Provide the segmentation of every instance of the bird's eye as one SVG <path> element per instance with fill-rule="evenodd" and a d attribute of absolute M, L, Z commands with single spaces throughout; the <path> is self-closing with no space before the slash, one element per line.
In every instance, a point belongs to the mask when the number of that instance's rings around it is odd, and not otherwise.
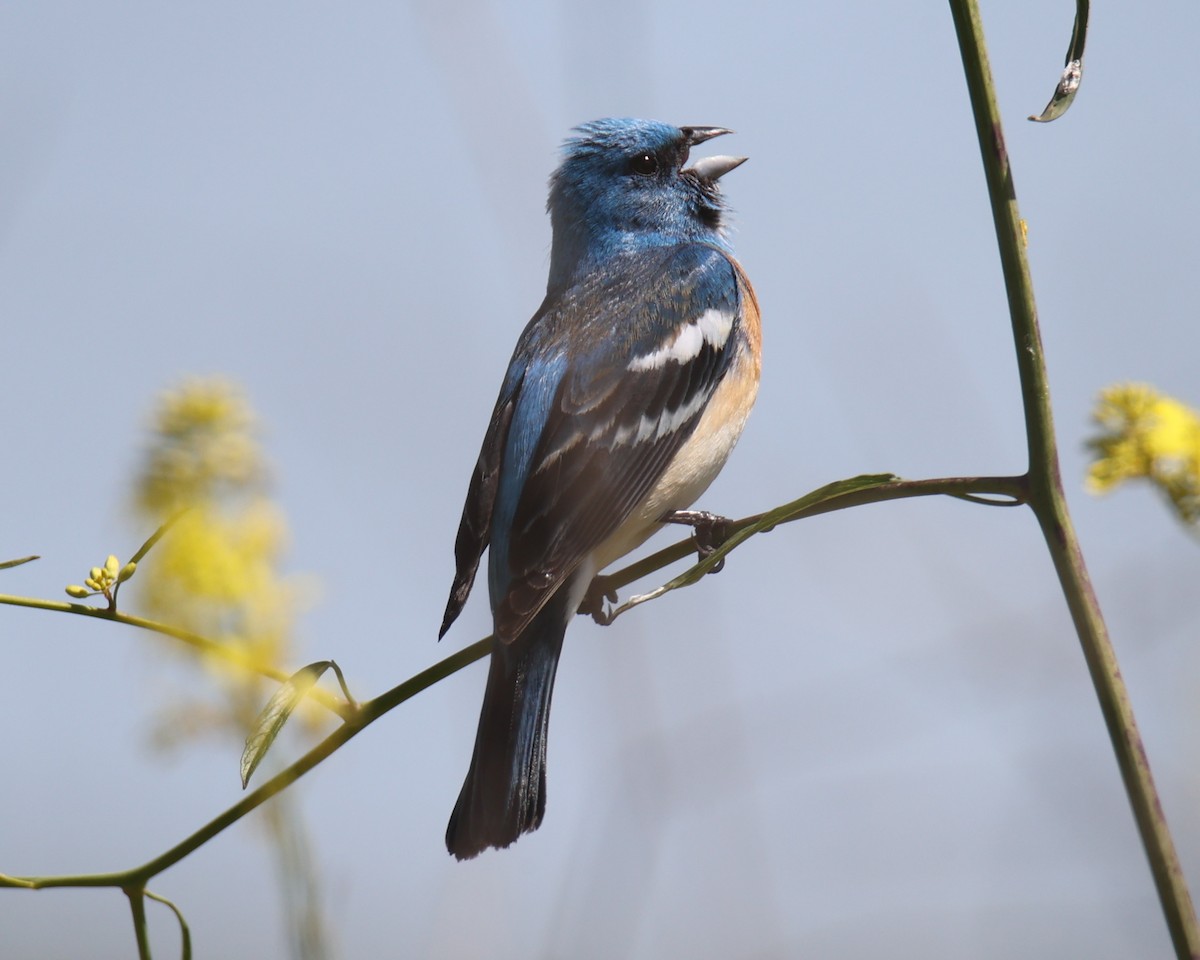
<path fill-rule="evenodd" d="M 658 169 L 658 160 L 653 153 L 645 152 L 634 156 L 631 161 L 631 168 L 634 173 L 644 176 L 650 176 L 655 174 Z"/>

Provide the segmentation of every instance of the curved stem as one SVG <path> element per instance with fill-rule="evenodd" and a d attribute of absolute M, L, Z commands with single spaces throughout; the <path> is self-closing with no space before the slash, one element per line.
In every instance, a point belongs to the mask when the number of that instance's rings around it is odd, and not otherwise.
<path fill-rule="evenodd" d="M 181 954 L 182 960 L 191 960 L 192 954 L 190 929 L 181 910 L 170 900 L 149 890 L 142 890 L 145 896 L 168 907 L 174 914 L 180 927 L 181 945 Z"/>
<path fill-rule="evenodd" d="M 1200 932 L 1188 889 L 1153 781 L 1151 771 L 1120 670 L 1070 518 L 1061 481 L 1045 363 L 1018 208 L 976 0 L 951 0 L 950 4 L 962 56 L 990 198 L 1012 322 L 1023 401 L 1029 454 L 1029 501 L 1041 527 L 1078 634 L 1178 957 L 1200 957 Z"/>

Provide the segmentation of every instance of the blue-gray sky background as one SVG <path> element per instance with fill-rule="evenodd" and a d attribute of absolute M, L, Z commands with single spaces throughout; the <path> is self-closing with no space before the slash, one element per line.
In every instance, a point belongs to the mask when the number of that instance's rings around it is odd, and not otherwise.
<path fill-rule="evenodd" d="M 0 574 L 0 591 L 53 597 L 111 551 L 127 557 L 144 537 L 125 509 L 154 398 L 189 374 L 225 374 L 242 384 L 258 412 L 292 538 L 289 566 L 319 579 L 321 596 L 302 622 L 303 660 L 336 657 L 362 697 L 380 692 L 489 630 L 485 598 L 477 595 L 446 640 L 435 644 L 465 486 L 512 343 L 542 297 L 550 243 L 544 186 L 571 125 L 603 115 L 630 115 L 735 128 L 717 149 L 752 158 L 722 182 L 736 211 L 734 244 L 762 300 L 766 357 L 758 408 L 733 459 L 702 505 L 734 516 L 773 506 L 836 478 L 888 470 L 910 477 L 1023 470 L 1022 415 L 998 258 L 956 44 L 946 4 L 632 3 L 142 3 L 41 1 L 0 5 L 0 450 L 0 559 L 40 552 L 40 562 Z M 485 667 L 477 664 L 404 705 L 293 788 L 314 831 L 333 939 L 341 956 L 651 958 L 1168 956 L 1170 945 L 1089 680 L 1036 525 L 1028 513 L 930 501 L 876 506 L 791 525 L 740 549 L 720 576 L 628 615 L 606 631 L 580 619 L 569 634 L 556 692 L 545 826 L 509 851 L 454 864 L 441 839 L 471 751 Z M 1097 4 L 1079 100 L 1062 121 L 1033 125 L 1060 72 L 1074 5 L 1020 0 L 983 10 L 1043 323 L 1066 485 L 1187 873 L 1200 886 L 1197 698 L 1200 548 L 1144 488 L 1097 500 L 1082 493 L 1089 408 L 1103 385 L 1136 378 L 1200 405 L 1200 191 L 1194 47 L 1200 6 Z M 173 845 L 239 797 L 236 745 L 215 742 L 166 759 L 147 746 L 155 715 L 179 680 L 157 638 L 76 617 L 0 608 L 4 657 L 0 871 L 19 875 L 129 868 Z M 153 887 L 186 910 L 200 957 L 285 957 L 272 864 L 252 816 L 159 878 Z M 128 957 L 134 948 L 125 899 L 116 891 L 0 892 L 0 935 L 9 958 Z M 153 943 L 167 957 L 177 949 L 174 919 L 152 905 Z"/>

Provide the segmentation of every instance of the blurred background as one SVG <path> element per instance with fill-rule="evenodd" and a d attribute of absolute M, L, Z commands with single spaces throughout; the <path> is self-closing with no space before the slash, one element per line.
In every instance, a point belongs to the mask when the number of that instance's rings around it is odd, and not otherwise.
<path fill-rule="evenodd" d="M 373 696 L 490 630 L 482 589 L 443 643 L 434 642 L 453 570 L 452 545 L 467 483 L 512 343 L 542 298 L 550 243 L 544 187 L 571 126 L 602 115 L 629 115 L 736 129 L 712 151 L 751 157 L 722 183 L 736 212 L 734 244 L 761 297 L 766 353 L 760 402 L 734 458 L 700 505 L 735 517 L 771 507 L 836 478 L 887 470 L 912 478 L 1024 470 L 1023 420 L 999 263 L 957 46 L 946 4 L 493 3 L 43 2 L 0 5 L 0 560 L 37 552 L 41 561 L 0 573 L 0 592 L 58 598 L 110 552 L 128 558 L 153 527 L 131 507 L 160 397 L 191 375 L 229 377 L 256 411 L 269 491 L 290 534 L 283 573 L 303 575 L 290 665 L 333 656 L 360 698 Z M 789 525 L 738 550 L 723 573 L 600 628 L 580 618 L 569 634 L 556 690 L 545 825 L 509 850 L 455 864 L 441 838 L 470 756 L 486 667 L 476 664 L 403 705 L 288 791 L 308 828 L 328 956 L 729 958 L 1169 956 L 1170 942 L 1076 638 L 1032 514 L 934 500 L 873 506 Z M 1079 99 L 1063 120 L 1033 125 L 1059 77 L 1074 4 L 1022 1 L 983 5 L 1046 343 L 1066 487 L 1186 871 L 1200 889 L 1197 705 L 1200 547 L 1148 487 L 1085 495 L 1090 407 L 1104 385 L 1136 378 L 1198 405 L 1200 160 L 1193 65 L 1177 53 L 1200 27 L 1197 4 L 1096 5 Z M 2 607 L 0 872 L 22 875 L 124 870 L 169 848 L 239 798 L 237 738 L 215 736 L 159 750 L 163 711 L 213 687 L 162 638 L 79 617 Z M 200 958 L 294 956 L 261 809 L 158 878 L 152 887 L 185 910 Z M 129 957 L 135 952 L 127 904 L 117 890 L 0 891 L 4 955 L 15 958 Z M 177 956 L 179 929 L 167 909 L 149 904 L 155 955 Z"/>

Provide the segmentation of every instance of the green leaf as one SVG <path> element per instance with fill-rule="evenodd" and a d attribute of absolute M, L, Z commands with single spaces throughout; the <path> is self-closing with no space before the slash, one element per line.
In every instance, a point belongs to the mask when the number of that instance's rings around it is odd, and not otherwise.
<path fill-rule="evenodd" d="M 41 558 L 36 555 L 31 555 L 26 557 L 0 562 L 0 569 L 12 568 L 18 566 L 19 566 Z"/>
<path fill-rule="evenodd" d="M 1065 60 L 1064 68 L 1051 99 L 1041 115 L 1032 115 L 1027 119 L 1037 122 L 1049 122 L 1063 115 L 1071 105 L 1079 88 L 1082 76 L 1082 62 L 1086 38 L 1090 4 L 1088 0 L 1077 0 L 1077 9 L 1071 41 Z"/>
<path fill-rule="evenodd" d="M 297 671 L 276 691 L 255 721 L 254 727 L 247 739 L 241 760 L 241 777 L 244 790 L 255 770 L 272 745 L 288 719 L 310 689 L 333 662 L 326 660 L 310 664 Z"/>

